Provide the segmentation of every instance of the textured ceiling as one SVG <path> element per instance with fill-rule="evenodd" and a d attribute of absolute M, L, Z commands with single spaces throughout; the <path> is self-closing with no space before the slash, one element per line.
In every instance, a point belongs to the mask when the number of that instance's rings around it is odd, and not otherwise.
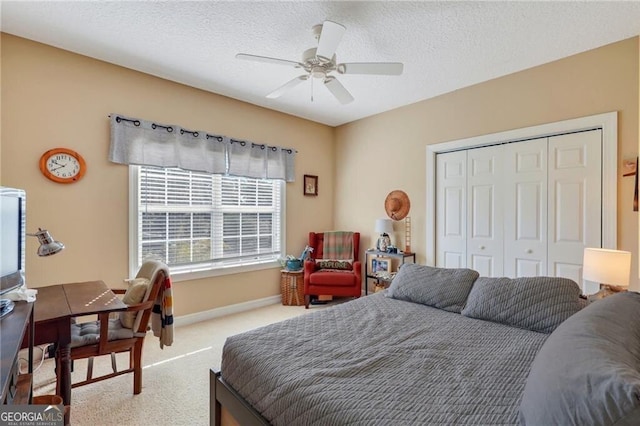
<path fill-rule="evenodd" d="M 211 1 L 129 2 L 24 2 L 2 1 L 1 16 L 2 31 L 261 106 L 334 126 L 405 105 L 640 34 L 640 2 L 338 2 L 318 1 L 296 2 L 215 2 Z M 234 58 L 239 52 L 299 61 L 303 51 L 317 44 L 310 29 L 326 19 L 345 25 L 346 31 L 337 49 L 338 62 L 404 62 L 404 73 L 399 76 L 338 75 L 339 79 L 355 98 L 354 102 L 342 106 L 317 80 L 304 82 L 278 99 L 268 99 L 264 96 L 299 74 L 300 70 L 279 65 L 244 61 Z"/>

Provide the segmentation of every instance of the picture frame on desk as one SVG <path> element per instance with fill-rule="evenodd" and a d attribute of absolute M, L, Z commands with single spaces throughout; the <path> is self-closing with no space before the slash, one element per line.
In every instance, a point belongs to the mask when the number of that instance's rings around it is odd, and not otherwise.
<path fill-rule="evenodd" d="M 392 272 L 392 259 L 389 257 L 370 257 L 370 270 L 373 275 L 376 275 L 382 273 L 387 273 L 387 274 Z"/>

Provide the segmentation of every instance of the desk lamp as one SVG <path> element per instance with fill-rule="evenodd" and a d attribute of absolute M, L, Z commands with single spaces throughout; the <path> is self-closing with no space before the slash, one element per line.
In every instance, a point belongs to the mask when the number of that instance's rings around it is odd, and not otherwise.
<path fill-rule="evenodd" d="M 40 245 L 37 252 L 40 257 L 53 255 L 63 250 L 64 246 L 62 243 L 53 239 L 47 230 L 43 230 L 39 228 L 38 232 L 31 234 L 27 233 L 28 236 L 35 236 L 38 238 Z M 0 299 L 0 317 L 10 313 L 14 307 L 14 302 L 9 299 Z"/>
<path fill-rule="evenodd" d="M 603 297 L 616 292 L 625 291 L 628 286 L 630 274 L 631 252 L 597 248 L 585 248 L 583 260 L 583 279 L 586 280 L 600 283 L 601 292 L 606 294 L 600 295 Z"/>
<path fill-rule="evenodd" d="M 39 256 L 43 257 L 52 255 L 57 253 L 61 251 L 65 248 L 63 243 L 54 240 L 51 236 L 47 230 L 42 230 L 40 227 L 37 233 L 33 234 L 26 234 L 29 236 L 35 236 L 38 238 L 40 245 L 37 252 Z"/>

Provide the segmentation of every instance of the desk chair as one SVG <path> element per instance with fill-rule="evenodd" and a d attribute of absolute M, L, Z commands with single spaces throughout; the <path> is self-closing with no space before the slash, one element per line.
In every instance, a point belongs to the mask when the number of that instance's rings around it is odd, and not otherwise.
<path fill-rule="evenodd" d="M 147 261 L 142 266 L 133 282 L 126 291 L 118 289 L 112 291 L 117 294 L 124 294 L 123 302 L 129 306 L 125 311 L 121 312 L 118 319 L 110 319 L 108 313 L 100 314 L 98 321 L 72 324 L 71 335 L 72 335 L 70 357 L 72 361 L 80 359 L 88 358 L 88 370 L 86 380 L 72 384 L 72 388 L 88 384 L 133 372 L 134 376 L 134 394 L 139 394 L 142 389 L 142 369 L 141 358 L 144 339 L 149 326 L 152 309 L 168 274 L 168 267 L 159 261 Z M 93 356 L 111 355 L 113 373 L 108 374 L 97 377 L 92 377 Z M 115 360 L 115 353 L 129 352 L 129 369 L 117 371 Z"/>

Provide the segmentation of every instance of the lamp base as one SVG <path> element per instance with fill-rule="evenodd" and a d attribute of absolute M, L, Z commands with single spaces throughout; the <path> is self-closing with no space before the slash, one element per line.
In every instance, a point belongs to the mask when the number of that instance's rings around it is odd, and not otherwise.
<path fill-rule="evenodd" d="M 388 234 L 384 233 L 382 234 L 381 234 L 377 241 L 376 248 L 379 251 L 387 251 L 387 249 L 391 244 L 390 238 Z"/>
<path fill-rule="evenodd" d="M 587 296 L 588 303 L 592 303 L 596 301 L 612 295 L 621 292 L 627 291 L 626 287 L 619 286 L 606 284 L 600 284 L 600 289 L 597 293 L 593 294 Z"/>
<path fill-rule="evenodd" d="M 627 288 L 625 287 L 615 285 L 605 284 L 600 284 L 600 288 L 601 290 L 606 289 L 613 293 L 624 292 L 622 291 L 627 291 Z"/>

